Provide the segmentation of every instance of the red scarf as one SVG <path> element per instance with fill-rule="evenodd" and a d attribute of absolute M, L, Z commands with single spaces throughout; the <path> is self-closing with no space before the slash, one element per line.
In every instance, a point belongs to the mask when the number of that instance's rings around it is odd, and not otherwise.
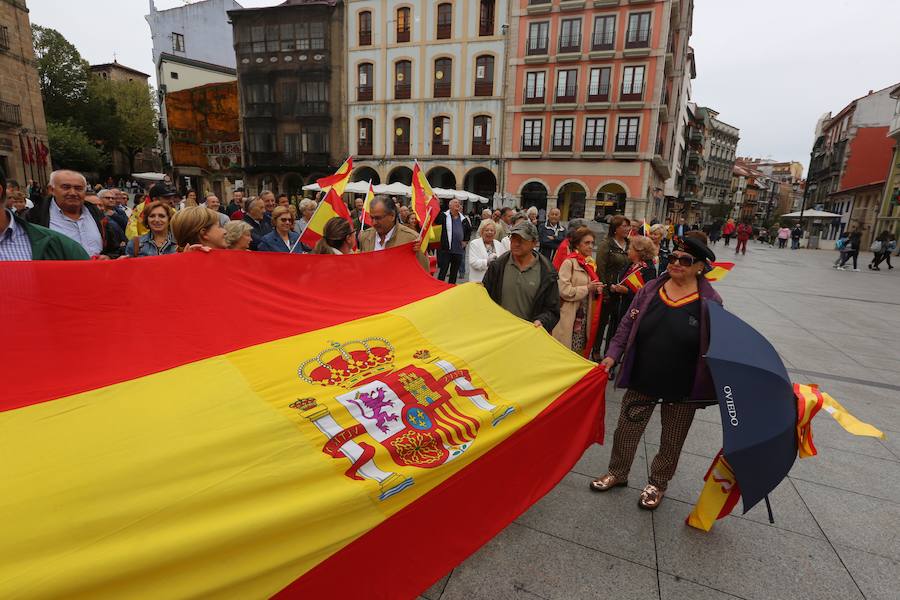
<path fill-rule="evenodd" d="M 591 309 L 591 319 L 587 329 L 587 340 L 582 355 L 586 358 L 590 359 L 591 354 L 596 337 L 599 325 L 602 302 L 602 293 L 597 293 L 595 297 L 589 297 L 588 302 L 592 303 Z M 566 254 L 566 259 L 574 259 L 588 274 L 592 282 L 600 281 L 593 263 L 593 261 L 589 262 L 585 256 L 579 252 L 575 251 Z"/>

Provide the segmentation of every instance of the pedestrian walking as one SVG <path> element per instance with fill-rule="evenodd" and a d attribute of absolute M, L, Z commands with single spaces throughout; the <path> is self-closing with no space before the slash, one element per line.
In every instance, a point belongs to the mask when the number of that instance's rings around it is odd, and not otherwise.
<path fill-rule="evenodd" d="M 873 259 L 868 265 L 868 270 L 880 270 L 879 265 L 884 259 L 886 253 L 889 257 L 890 251 L 888 247 L 891 235 L 889 231 L 883 230 L 875 239 L 870 246 L 870 251 L 873 251 Z"/>
<path fill-rule="evenodd" d="M 791 229 L 784 225 L 779 228 L 777 235 L 778 240 L 779 248 L 782 249 L 786 248 L 787 241 L 791 236 Z"/>
<path fill-rule="evenodd" d="M 750 221 L 745 221 L 736 226 L 735 233 L 737 241 L 735 254 L 741 253 L 742 255 L 746 255 L 747 243 L 751 236 L 753 229 L 749 222 Z"/>
<path fill-rule="evenodd" d="M 803 236 L 803 230 L 798 223 L 791 232 L 790 237 L 791 237 L 792 247 L 791 245 L 792 250 L 800 249 L 800 241 Z"/>
<path fill-rule="evenodd" d="M 848 250 L 848 244 L 849 232 L 843 231 L 839 236 L 835 243 L 835 248 L 839 254 L 832 267 L 838 269 L 842 263 L 845 254 Z"/>
<path fill-rule="evenodd" d="M 854 230 L 850 232 L 838 269 L 842 270 L 846 270 L 845 265 L 849 259 L 853 259 L 853 271 L 858 272 L 858 258 L 861 241 L 861 232 L 858 230 Z"/>
<path fill-rule="evenodd" d="M 733 218 L 729 218 L 723 227 L 722 232 L 722 236 L 725 241 L 725 246 L 728 247 L 731 239 L 734 235 L 736 230 L 736 226 Z"/>

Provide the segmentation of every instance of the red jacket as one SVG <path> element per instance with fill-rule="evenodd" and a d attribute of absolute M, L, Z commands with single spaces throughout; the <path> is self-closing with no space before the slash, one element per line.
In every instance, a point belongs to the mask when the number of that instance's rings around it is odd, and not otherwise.
<path fill-rule="evenodd" d="M 750 239 L 752 232 L 752 227 L 744 224 L 740 224 L 737 228 L 737 237 L 738 241 L 747 241 Z"/>

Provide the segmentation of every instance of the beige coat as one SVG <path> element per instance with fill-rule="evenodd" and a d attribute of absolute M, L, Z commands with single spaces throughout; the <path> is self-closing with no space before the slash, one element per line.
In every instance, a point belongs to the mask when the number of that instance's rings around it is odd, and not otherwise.
<path fill-rule="evenodd" d="M 588 285 L 591 280 L 586 270 L 572 257 L 564 261 L 560 267 L 558 280 L 561 304 L 559 321 L 552 333 L 554 337 L 568 348 L 572 349 L 573 332 L 577 310 L 582 301 L 589 295 Z M 592 319 L 593 302 L 589 302 L 586 318 L 589 327 Z"/>
<path fill-rule="evenodd" d="M 418 234 L 413 230 L 403 225 L 397 225 L 397 229 L 394 233 L 393 237 L 387 242 L 386 248 L 390 248 L 410 243 L 414 243 L 418 241 Z M 360 252 L 369 252 L 374 251 L 376 230 L 373 228 L 367 228 L 359 234 L 359 246 Z M 416 255 L 417 260 L 426 272 L 429 272 L 428 258 L 421 252 L 417 250 Z"/>

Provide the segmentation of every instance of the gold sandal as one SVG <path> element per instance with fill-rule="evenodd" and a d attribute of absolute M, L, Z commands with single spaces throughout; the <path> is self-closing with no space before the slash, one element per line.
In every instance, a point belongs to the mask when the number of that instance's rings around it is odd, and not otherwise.
<path fill-rule="evenodd" d="M 607 473 L 607 474 L 597 479 L 590 482 L 590 489 L 599 492 L 605 492 L 615 487 L 627 486 L 627 480 L 622 480 L 611 474 Z"/>
<path fill-rule="evenodd" d="M 640 495 L 639 502 L 640 507 L 647 510 L 655 510 L 660 504 L 665 493 L 656 486 L 652 484 L 647 484 Z"/>

